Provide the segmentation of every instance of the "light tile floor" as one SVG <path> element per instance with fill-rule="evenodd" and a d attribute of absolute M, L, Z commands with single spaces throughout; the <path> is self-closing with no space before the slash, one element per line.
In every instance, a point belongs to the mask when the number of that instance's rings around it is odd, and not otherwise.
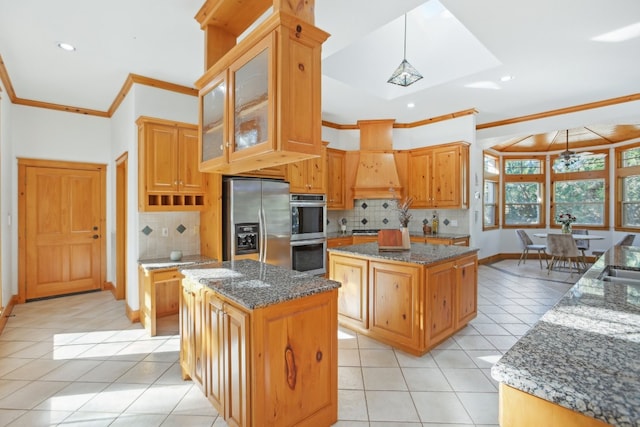
<path fill-rule="evenodd" d="M 208 426 L 223 427 L 227 425 L 218 415 L 197 387 L 181 378 L 178 360 L 179 343 L 176 315 L 161 319 L 158 336 L 150 338 L 138 324 L 131 324 L 124 314 L 124 301 L 115 301 L 108 291 L 33 302 L 16 306 L 0 339 L 0 426 Z M 515 260 L 505 260 L 479 268 L 478 315 L 466 328 L 422 357 L 414 357 L 343 328 L 339 332 L 339 416 L 338 427 L 425 427 L 498 426 L 498 386 L 490 376 L 490 367 L 579 277 L 562 272 L 545 273 L 534 259 L 519 267 Z"/>

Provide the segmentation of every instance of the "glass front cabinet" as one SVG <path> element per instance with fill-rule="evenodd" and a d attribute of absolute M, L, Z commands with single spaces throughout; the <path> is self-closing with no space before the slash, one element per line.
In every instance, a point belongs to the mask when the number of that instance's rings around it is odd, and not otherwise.
<path fill-rule="evenodd" d="M 277 12 L 257 27 L 252 34 L 236 45 L 205 73 L 195 85 L 199 88 L 200 106 L 201 161 L 200 170 L 206 172 L 229 173 L 240 173 L 284 164 L 318 156 L 322 153 L 320 88 L 321 72 L 321 44 L 329 35 L 310 24 L 284 12 Z"/>

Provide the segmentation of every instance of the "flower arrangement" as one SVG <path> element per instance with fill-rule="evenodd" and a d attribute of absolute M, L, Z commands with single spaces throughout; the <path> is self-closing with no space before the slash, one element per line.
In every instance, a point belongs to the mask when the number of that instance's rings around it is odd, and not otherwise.
<path fill-rule="evenodd" d="M 407 227 L 410 219 L 413 217 L 409 210 L 413 201 L 413 197 L 409 197 L 404 199 L 404 201 L 400 201 L 400 199 L 395 199 L 396 207 L 397 213 L 398 211 L 398 216 L 400 223 L 402 227 Z"/>
<path fill-rule="evenodd" d="M 571 229 L 571 223 L 575 222 L 577 218 L 569 213 L 564 213 L 556 216 L 556 221 L 562 225 L 562 233 L 570 234 L 572 230 Z"/>
<path fill-rule="evenodd" d="M 556 221 L 561 224 L 564 225 L 568 225 L 576 221 L 576 217 L 569 213 L 563 213 L 556 216 Z"/>

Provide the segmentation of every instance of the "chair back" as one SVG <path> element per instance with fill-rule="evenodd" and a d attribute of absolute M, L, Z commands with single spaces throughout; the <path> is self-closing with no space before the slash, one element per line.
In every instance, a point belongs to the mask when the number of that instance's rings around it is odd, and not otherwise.
<path fill-rule="evenodd" d="M 579 252 L 576 243 L 570 234 L 547 234 L 547 253 L 557 257 L 575 258 L 579 256 Z"/>
<path fill-rule="evenodd" d="M 589 249 L 590 245 L 589 240 L 587 239 L 574 239 L 576 243 L 577 248 L 584 251 Z M 571 234 L 580 235 L 588 235 L 589 233 L 588 229 L 573 229 Z"/>
<path fill-rule="evenodd" d="M 620 240 L 621 241 L 617 243 L 616 246 L 632 246 L 635 238 L 635 234 L 627 234 L 625 237 Z"/>
<path fill-rule="evenodd" d="M 523 248 L 525 248 L 528 246 L 533 244 L 532 240 L 530 238 L 526 232 L 522 229 L 517 229 L 516 232 L 521 242 Z"/>

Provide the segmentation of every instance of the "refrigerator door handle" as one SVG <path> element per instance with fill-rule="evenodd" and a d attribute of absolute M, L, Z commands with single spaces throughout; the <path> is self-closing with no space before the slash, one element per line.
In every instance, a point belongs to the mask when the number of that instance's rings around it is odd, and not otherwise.
<path fill-rule="evenodd" d="M 266 225 L 266 221 L 263 208 L 258 208 L 258 213 L 260 234 L 259 255 L 259 261 L 265 263 L 266 261 L 266 248 L 267 240 L 266 242 L 267 234 Z"/>

